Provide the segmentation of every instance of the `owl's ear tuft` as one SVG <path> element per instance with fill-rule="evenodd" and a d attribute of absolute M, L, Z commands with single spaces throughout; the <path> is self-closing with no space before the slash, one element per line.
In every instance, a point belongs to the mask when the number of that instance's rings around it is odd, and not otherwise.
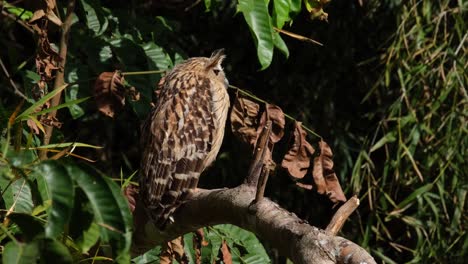
<path fill-rule="evenodd" d="M 208 66 L 207 64 L 207 69 L 210 69 L 220 65 L 225 58 L 224 49 L 219 49 L 215 51 L 214 51 L 211 56 L 210 55 Z"/>

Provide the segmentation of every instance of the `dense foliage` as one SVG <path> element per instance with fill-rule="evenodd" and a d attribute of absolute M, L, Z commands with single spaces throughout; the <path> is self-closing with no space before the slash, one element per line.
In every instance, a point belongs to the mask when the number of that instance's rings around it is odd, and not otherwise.
<path fill-rule="evenodd" d="M 3 263 L 22 263 L 37 258 L 67 261 L 93 260 L 129 262 L 130 256 L 132 217 L 121 189 L 135 182 L 139 161 L 139 127 L 155 99 L 154 90 L 163 72 L 187 57 L 208 55 L 215 49 L 224 48 L 227 55 L 225 70 L 231 84 L 250 91 L 259 98 L 276 104 L 329 142 L 335 154 L 335 168 L 347 197 L 357 193 L 362 204 L 344 228 L 343 235 L 364 247 L 379 260 L 386 263 L 434 263 L 461 262 L 467 257 L 468 245 L 466 202 L 468 187 L 466 171 L 467 129 L 467 16 L 468 2 L 459 0 L 359 1 L 334 0 L 322 9 L 323 1 L 308 0 L 168 1 L 131 1 L 77 0 L 70 30 L 64 81 L 70 86 L 54 84 L 54 77 L 59 71 L 53 61 L 60 48 L 60 29 L 56 19 L 64 21 L 68 1 L 59 1 L 52 11 L 58 18 L 49 13 L 38 19 L 37 10 L 46 10 L 50 1 L 1 1 L 0 32 L 0 86 L 0 247 Z M 283 260 L 264 242 L 265 250 L 252 234 L 229 225 L 204 228 L 206 244 L 197 254 L 194 233 L 184 236 L 186 255 L 192 262 L 199 254 L 205 262 L 224 259 L 228 247 L 234 263 L 262 263 Z M 300 190 L 282 169 L 277 169 L 269 181 L 267 196 L 322 229 L 332 213 L 330 203 L 313 191 Z M 204 176 L 200 185 L 207 188 L 237 186 L 246 175 L 250 151 L 228 131 L 217 162 Z M 135 87 L 139 95 L 124 94 L 125 105 L 115 108 L 114 118 L 103 115 L 93 93 L 94 82 L 100 73 L 121 70 L 125 77 L 125 88 Z M 138 263 L 158 261 L 160 248 L 134 259 Z M 42 106 L 47 100 L 62 92 L 62 103 L 48 108 Z M 55 126 L 50 142 L 44 143 L 45 123 Z M 42 117 L 58 109 L 57 120 Z M 38 159 L 43 150 L 48 149 L 49 160 Z M 38 32 L 46 33 L 51 45 L 46 45 Z M 287 146 L 285 142 L 276 149 L 285 153 Z M 309 140 L 317 143 L 318 138 L 310 133 Z M 160 73 L 144 74 L 140 72 L 155 70 Z"/>

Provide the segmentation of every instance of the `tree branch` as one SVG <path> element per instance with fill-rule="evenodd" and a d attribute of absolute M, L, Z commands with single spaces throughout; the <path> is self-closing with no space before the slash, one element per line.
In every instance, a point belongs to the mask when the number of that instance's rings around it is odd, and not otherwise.
<path fill-rule="evenodd" d="M 259 237 L 267 241 L 283 255 L 289 258 L 296 264 L 317 263 L 376 263 L 372 257 L 362 248 L 352 242 L 340 237 L 331 235 L 325 231 L 311 226 L 306 222 L 300 219 L 295 215 L 283 209 L 277 204 L 266 198 L 254 203 L 256 187 L 245 183 L 238 187 L 230 189 L 204 190 L 200 189 L 196 190 L 187 202 L 179 208 L 174 216 L 174 223 L 168 226 L 162 231 L 156 228 L 148 218 L 142 206 L 138 203 L 134 213 L 135 221 L 135 229 L 132 248 L 132 254 L 137 255 L 165 242 L 204 226 L 226 223 L 233 224 L 253 232 Z"/>
<path fill-rule="evenodd" d="M 75 0 L 69 0 L 67 7 L 67 11 L 64 23 L 62 25 L 62 31 L 60 40 L 60 44 L 59 55 L 62 60 L 59 63 L 59 70 L 55 78 L 54 85 L 54 89 L 58 89 L 60 87 L 64 85 L 64 77 L 66 61 L 67 54 L 68 48 L 68 39 L 73 17 L 72 15 L 74 11 L 75 5 Z M 43 145 L 48 145 L 50 141 L 53 132 L 54 126 L 46 126 L 43 141 Z M 51 103 L 50 107 L 54 107 L 60 104 L 61 96 L 61 91 L 51 99 Z M 40 150 L 39 156 L 41 160 L 47 159 L 47 149 Z M 47 116 L 53 120 L 56 116 L 56 110 L 53 111 Z"/>

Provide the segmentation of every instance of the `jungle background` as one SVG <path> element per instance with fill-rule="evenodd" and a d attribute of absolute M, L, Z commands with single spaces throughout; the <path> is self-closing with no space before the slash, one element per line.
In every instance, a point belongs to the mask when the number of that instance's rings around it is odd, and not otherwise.
<path fill-rule="evenodd" d="M 39 257 L 43 261 L 53 258 L 65 262 L 130 261 L 131 217 L 126 200 L 119 190 L 137 181 L 140 148 L 139 143 L 140 125 L 150 110 L 155 89 L 163 71 L 189 57 L 210 55 L 215 49 L 224 48 L 227 55 L 224 65 L 227 78 L 231 84 L 279 107 L 328 142 L 334 154 L 334 168 L 346 196 L 358 195 L 362 203 L 339 234 L 365 248 L 381 263 L 463 263 L 468 249 L 466 202 L 467 190 L 467 98 L 467 2 L 462 0 L 345 0 L 319 1 L 309 0 L 169 1 L 137 1 L 77 0 L 71 22 L 64 79 L 70 86 L 54 86 L 55 76 L 60 71 L 54 61 L 60 49 L 60 21 L 64 22 L 69 1 L 1 0 L 0 31 L 0 148 L 0 251 L 3 263 L 25 263 Z M 192 246 L 193 234 L 185 235 L 185 251 L 190 262 L 201 256 L 203 263 L 226 262 L 226 247 L 234 263 L 286 263 L 285 259 L 250 233 L 229 225 L 205 228 L 205 239 L 209 242 L 198 254 Z M 274 157 L 278 165 L 268 183 L 266 195 L 318 228 L 324 228 L 337 207 L 313 190 L 300 189 L 279 165 L 281 156 Z M 203 188 L 234 187 L 244 180 L 252 150 L 233 135 L 228 124 L 225 139 L 217 161 L 203 176 L 199 185 Z M 125 74 L 125 87 L 134 94 L 124 94 L 126 104 L 113 109 L 113 118 L 101 113 L 93 91 L 96 79 L 102 72 L 121 72 L 161 71 L 153 74 Z M 40 106 L 57 93 L 62 93 L 61 105 L 56 106 L 58 119 L 42 118 L 55 109 Z M 137 263 L 159 262 L 159 248 L 132 260 Z M 274 153 L 285 153 L 291 132 L 287 132 Z M 55 125 L 50 142 L 43 143 L 47 125 Z M 320 138 L 309 132 L 308 140 L 315 145 Z M 39 158 L 44 148 L 49 151 L 49 160 Z M 232 103 L 236 95 L 236 89 L 229 89 Z M 285 126 L 291 130 L 294 124 L 289 118 Z M 120 230 L 116 233 L 103 222 Z M 44 32 L 50 44 L 44 43 Z"/>

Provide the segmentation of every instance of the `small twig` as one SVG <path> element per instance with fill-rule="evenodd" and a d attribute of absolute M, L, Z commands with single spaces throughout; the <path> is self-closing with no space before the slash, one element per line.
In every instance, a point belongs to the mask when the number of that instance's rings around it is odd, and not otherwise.
<path fill-rule="evenodd" d="M 18 17 L 15 16 L 3 10 L 2 10 L 1 14 L 13 20 L 19 24 L 31 33 L 34 33 L 34 31 L 31 26 L 28 25 L 28 24 L 21 20 L 17 19 Z"/>
<path fill-rule="evenodd" d="M 10 83 L 13 88 L 13 93 L 28 101 L 29 100 L 18 88 L 12 79 L 1 58 L 0 59 L 0 65 L 3 71 Z"/>
<path fill-rule="evenodd" d="M 261 134 L 260 134 L 256 144 L 253 158 L 248 174 L 247 178 L 245 179 L 245 183 L 250 186 L 256 186 L 258 182 L 259 178 L 264 162 L 264 158 L 268 149 L 267 145 L 268 145 L 269 140 L 272 126 L 272 122 L 269 120 L 263 128 Z"/>
<path fill-rule="evenodd" d="M 262 170 L 258 181 L 255 199 L 255 201 L 253 202 L 257 203 L 263 199 L 267 181 L 268 181 L 268 179 L 270 171 L 269 167 L 267 164 L 263 164 Z"/>
<path fill-rule="evenodd" d="M 195 2 L 183 10 L 186 12 L 187 12 L 191 9 L 193 8 L 201 2 L 203 0 L 196 0 Z"/>
<path fill-rule="evenodd" d="M 60 46 L 59 55 L 62 60 L 59 63 L 59 70 L 56 76 L 54 84 L 54 89 L 57 89 L 65 84 L 64 76 L 68 46 L 68 37 L 72 22 L 73 14 L 75 6 L 75 0 L 69 0 L 67 7 L 67 11 L 64 23 L 62 25 L 62 31 L 60 41 Z M 43 145 L 48 145 L 50 141 L 53 131 L 54 126 L 46 126 L 43 141 Z M 60 104 L 61 96 L 61 91 L 51 99 L 51 103 L 50 107 L 54 107 Z M 45 149 L 40 151 L 39 156 L 41 160 L 47 159 L 47 149 Z M 49 113 L 48 118 L 54 119 L 57 112 L 56 110 Z"/>
<path fill-rule="evenodd" d="M 359 200 L 356 195 L 355 195 L 339 208 L 337 212 L 335 213 L 330 222 L 325 230 L 330 234 L 332 235 L 336 235 L 341 229 L 345 222 L 348 218 L 355 210 L 359 205 Z"/>
<path fill-rule="evenodd" d="M 308 38 L 304 36 L 294 33 L 281 29 L 274 27 L 274 31 L 275 30 L 280 33 L 284 34 L 290 37 L 303 41 L 319 45 L 319 46 L 323 46 L 323 44 L 317 41 L 310 38 Z"/>
<path fill-rule="evenodd" d="M 140 71 L 128 72 L 124 72 L 120 73 L 124 76 L 137 75 L 144 75 L 157 74 L 164 73 L 167 71 L 165 70 L 154 70 L 150 71 Z"/>

